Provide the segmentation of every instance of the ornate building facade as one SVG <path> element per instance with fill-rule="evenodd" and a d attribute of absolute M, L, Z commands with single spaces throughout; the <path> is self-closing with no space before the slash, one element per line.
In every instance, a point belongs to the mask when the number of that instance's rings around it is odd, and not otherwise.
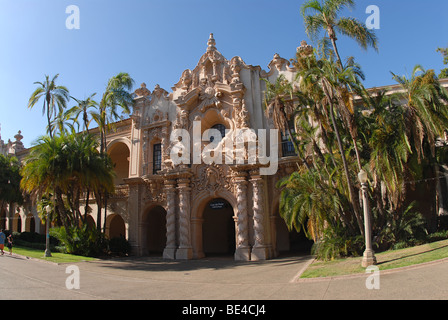
<path fill-rule="evenodd" d="M 267 136 L 267 144 L 275 147 L 271 152 L 269 165 L 275 165 L 275 175 L 262 175 L 262 170 L 267 164 L 249 160 L 250 152 L 239 153 L 233 149 L 220 149 L 227 139 L 234 138 L 239 129 L 274 129 L 273 125 L 265 115 L 263 104 L 265 85 L 263 78 L 273 83 L 281 73 L 289 80 L 293 79 L 295 71 L 287 60 L 275 54 L 267 72 L 256 66 L 248 65 L 238 56 L 228 60 L 216 49 L 215 39 L 211 33 L 205 52 L 194 69 L 184 71 L 170 93 L 156 85 L 151 92 L 144 83 L 135 92 L 135 105 L 129 119 L 115 123 L 116 129 L 107 136 L 107 150 L 115 164 L 116 176 L 116 193 L 109 198 L 106 222 L 106 232 L 110 237 L 125 236 L 131 244 L 135 255 L 157 254 L 167 259 L 196 259 L 215 254 L 232 254 L 236 260 L 260 260 L 269 259 L 290 248 L 289 233 L 278 213 L 279 190 L 274 185 L 283 176 L 291 172 L 298 160 L 290 143 L 280 133 L 273 142 Z M 26 205 L 3 212 L 6 227 L 13 230 L 44 232 L 44 228 L 39 222 L 35 209 Z M 179 140 L 179 128 L 193 137 L 197 135 L 203 139 L 183 145 L 190 145 L 190 163 L 174 164 L 173 157 Z M 204 151 L 216 137 L 216 133 L 222 134 L 216 149 L 208 152 L 213 155 L 216 150 L 223 150 L 221 159 L 227 159 L 232 154 L 231 162 L 215 163 L 193 162 L 194 151 Z M 96 218 L 96 206 L 92 206 L 93 211 L 88 219 L 94 225 Z M 247 140 L 243 147 L 258 141 L 256 134 Z M 36 221 L 33 225 L 19 222 L 31 217 Z M 21 158 L 26 152 L 21 151 L 16 154 Z"/>
<path fill-rule="evenodd" d="M 134 93 L 135 105 L 129 119 L 115 123 L 115 130 L 107 135 L 107 151 L 115 165 L 116 177 L 116 192 L 108 198 L 107 216 L 102 218 L 105 223 L 106 234 L 111 238 L 122 236 L 129 240 L 135 255 L 154 255 L 169 259 L 197 259 L 218 254 L 232 255 L 235 260 L 262 260 L 272 258 L 301 244 L 309 245 L 297 233 L 289 232 L 278 211 L 280 192 L 276 185 L 281 178 L 293 172 L 299 160 L 286 136 L 282 134 L 260 136 L 260 130 L 275 131 L 274 124 L 265 114 L 264 103 L 265 80 L 274 83 L 281 74 L 290 81 L 294 80 L 296 71 L 287 60 L 275 54 L 266 71 L 258 66 L 247 65 L 238 55 L 228 60 L 217 50 L 215 41 L 211 33 L 206 50 L 195 67 L 184 71 L 170 93 L 157 85 L 151 92 L 144 83 Z M 33 231 L 44 233 L 45 229 L 38 217 L 36 210 L 28 200 L 23 206 L 10 205 L 0 209 L 0 227 L 15 231 Z M 0 138 L 0 153 L 14 155 L 21 159 L 28 153 L 21 141 L 20 130 L 13 142 L 4 143 Z M 448 178 L 438 179 L 439 215 L 448 214 Z M 92 225 L 96 224 L 96 207 L 94 204 L 87 221 Z M 238 145 L 238 135 L 243 129 L 256 134 L 244 136 L 243 144 Z M 270 147 L 263 153 L 268 161 L 260 161 L 261 142 Z M 299 49 L 306 53 L 313 49 L 303 41 Z M 258 153 L 258 159 L 253 160 L 252 145 Z M 268 166 L 275 169 L 268 174 L 263 171 Z M 444 167 L 439 170 L 445 177 L 448 168 Z M 447 145 L 448 136 L 438 144 Z M 388 88 L 392 91 L 400 89 L 396 86 Z M 441 81 L 448 88 L 448 80 Z M 99 134 L 94 128 L 91 132 Z"/>
<path fill-rule="evenodd" d="M 265 116 L 263 102 L 264 78 L 274 82 L 281 73 L 289 79 L 294 78 L 294 69 L 289 67 L 289 62 L 276 55 L 269 65 L 270 71 L 266 72 L 259 67 L 248 65 L 238 56 L 228 60 L 216 49 L 214 37 L 211 33 L 205 52 L 194 69 L 184 71 L 170 93 L 156 85 L 152 92 L 143 84 L 135 92 L 135 105 L 130 119 L 117 124 L 118 130 L 108 137 L 108 150 L 115 163 L 122 163 L 122 169 L 117 167 L 117 183 L 119 192 L 112 199 L 106 225 L 110 234 L 124 234 L 139 256 L 157 252 L 167 259 L 198 259 L 210 254 L 229 253 L 237 260 L 256 260 L 272 258 L 290 244 L 276 234 L 278 230 L 285 232 L 286 227 L 277 212 L 279 193 L 274 185 L 281 176 L 289 172 L 297 159 L 291 152 L 271 157 L 277 167 L 276 175 L 261 175 L 261 163 L 248 161 L 248 152 L 241 154 L 246 161 L 233 161 L 221 163 L 193 162 L 194 151 L 203 152 L 216 136 L 209 136 L 207 129 L 216 129 L 222 137 L 216 148 L 221 148 L 227 138 L 234 137 L 238 129 L 274 129 L 272 125 Z M 187 132 L 187 138 L 199 135 L 202 139 L 182 144 L 190 151 L 184 163 L 174 163 L 173 158 L 179 140 L 176 134 L 181 129 Z M 121 217 L 124 223 L 114 225 L 114 216 Z M 223 158 L 230 155 L 233 150 L 223 149 Z M 281 137 L 279 137 L 276 146 L 281 146 Z M 121 225 L 121 231 L 117 231 L 118 225 Z"/>

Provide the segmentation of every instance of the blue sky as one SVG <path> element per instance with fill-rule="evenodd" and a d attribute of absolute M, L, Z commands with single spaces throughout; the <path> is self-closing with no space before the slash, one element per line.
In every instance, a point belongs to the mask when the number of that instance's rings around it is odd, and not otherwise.
<path fill-rule="evenodd" d="M 179 79 L 183 70 L 195 67 L 200 57 L 205 51 L 209 33 L 214 33 L 218 50 L 228 59 L 238 55 L 248 64 L 261 66 L 265 71 L 275 52 L 288 59 L 293 58 L 301 40 L 307 40 L 299 9 L 304 0 L 118 0 L 0 0 L 0 112 L 1 138 L 7 142 L 21 129 L 26 147 L 30 147 L 33 141 L 45 132 L 46 121 L 40 103 L 32 110 L 27 109 L 27 102 L 35 87 L 34 82 L 43 80 L 46 74 L 52 76 L 59 73 L 58 84 L 67 86 L 72 96 L 82 99 L 95 92 L 100 97 L 109 78 L 119 72 L 128 72 L 134 79 L 137 87 L 144 81 L 151 91 L 157 83 L 168 92 Z M 356 9 L 343 14 L 365 21 L 369 15 L 365 13 L 367 5 L 377 5 L 380 10 L 381 26 L 376 32 L 379 39 L 379 54 L 372 50 L 365 51 L 359 48 L 356 43 L 341 36 L 339 42 L 341 57 L 354 56 L 366 75 L 365 85 L 369 87 L 393 84 L 390 71 L 399 74 L 409 74 L 415 64 L 422 64 L 426 69 L 443 69 L 442 57 L 435 49 L 448 46 L 448 38 L 445 34 L 448 29 L 448 0 L 358 0 Z M 70 5 L 78 5 L 80 12 L 80 30 L 70 30 L 66 28 L 66 8 Z M 68 106 L 74 105 L 73 99 Z"/>

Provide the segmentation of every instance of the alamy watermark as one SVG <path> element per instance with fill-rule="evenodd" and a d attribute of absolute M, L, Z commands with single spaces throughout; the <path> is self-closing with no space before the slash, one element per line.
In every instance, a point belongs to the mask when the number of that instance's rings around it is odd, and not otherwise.
<path fill-rule="evenodd" d="M 66 7 L 66 14 L 70 14 L 69 15 L 66 19 L 65 24 L 67 29 L 71 30 L 74 29 L 80 29 L 80 11 L 78 6 L 76 5 L 70 5 Z"/>
<path fill-rule="evenodd" d="M 365 283 L 366 289 L 371 290 L 379 290 L 380 288 L 380 272 L 378 267 L 374 265 L 370 266 L 368 266 L 365 271 L 369 275 L 366 279 Z"/>
<path fill-rule="evenodd" d="M 214 164 L 260 164 L 260 175 L 272 175 L 276 174 L 278 167 L 278 129 L 259 129 L 256 131 L 250 128 L 230 130 L 226 128 L 224 137 L 218 129 L 207 129 L 201 135 L 201 121 L 194 121 L 192 133 L 193 139 L 191 140 L 190 132 L 185 129 L 175 129 L 171 132 L 170 139 L 171 143 L 170 158 L 173 165 L 182 165 L 199 164 L 204 163 L 209 165 Z M 205 146 L 203 142 L 209 142 Z M 268 132 L 269 130 L 269 144 L 268 141 Z"/>
<path fill-rule="evenodd" d="M 371 30 L 374 29 L 380 29 L 380 10 L 378 6 L 376 5 L 369 5 L 366 9 L 366 14 L 370 14 L 365 23 L 367 28 Z"/>
<path fill-rule="evenodd" d="M 80 289 L 80 271 L 78 266 L 74 265 L 70 265 L 66 267 L 66 271 L 65 272 L 66 274 L 70 274 L 66 279 L 65 284 L 67 289 L 70 290 L 76 289 L 76 290 Z"/>

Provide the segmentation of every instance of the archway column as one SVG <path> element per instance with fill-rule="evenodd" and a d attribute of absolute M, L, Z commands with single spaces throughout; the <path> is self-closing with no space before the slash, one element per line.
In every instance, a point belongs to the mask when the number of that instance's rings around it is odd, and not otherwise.
<path fill-rule="evenodd" d="M 168 259 L 175 259 L 176 249 L 177 251 L 176 240 L 176 180 L 165 180 L 165 189 L 167 200 L 167 206 L 166 210 L 167 214 L 166 219 L 166 236 L 167 240 L 166 247 L 163 252 L 163 258 Z"/>
<path fill-rule="evenodd" d="M 179 247 L 176 252 L 176 259 L 193 259 L 193 252 L 191 244 L 190 231 L 190 209 L 191 211 L 190 200 L 191 191 L 190 182 L 190 178 L 186 176 L 178 179 L 179 203 Z"/>
<path fill-rule="evenodd" d="M 235 255 L 235 260 L 250 261 L 249 231 L 248 226 L 247 198 L 247 172 L 243 171 L 240 171 L 235 174 L 234 178 L 235 188 L 236 186 L 237 205 L 236 220 L 237 224 L 236 239 L 237 241 Z"/>
<path fill-rule="evenodd" d="M 252 249 L 251 256 L 251 260 L 264 260 L 268 259 L 268 247 L 265 242 L 264 217 L 264 181 L 260 174 L 259 175 L 259 170 L 251 170 L 250 173 L 251 175 L 249 180 L 252 184 L 253 196 L 253 217 L 254 239 L 254 245 Z"/>

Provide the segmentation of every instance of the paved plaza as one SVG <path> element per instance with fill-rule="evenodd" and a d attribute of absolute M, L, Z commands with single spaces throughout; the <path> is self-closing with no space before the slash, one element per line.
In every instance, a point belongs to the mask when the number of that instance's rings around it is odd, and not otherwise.
<path fill-rule="evenodd" d="M 159 300 L 327 300 L 416 299 L 448 299 L 448 261 L 442 261 L 404 269 L 380 272 L 379 279 L 379 289 L 368 289 L 365 284 L 369 274 L 345 277 L 305 280 L 298 279 L 298 276 L 312 260 L 311 256 L 293 257 L 286 257 L 260 262 L 238 262 L 228 258 L 215 258 L 185 261 L 168 261 L 158 258 L 146 257 L 117 259 L 75 263 L 79 271 L 79 289 L 67 289 L 66 282 L 74 273 L 69 272 L 71 264 L 57 264 L 29 259 L 16 255 L 10 256 L 6 255 L 0 257 L 0 295 L 7 296 L 12 300 L 19 299 L 32 299 L 45 300 L 49 299 L 80 300 L 140 300 L 144 299 Z"/>

